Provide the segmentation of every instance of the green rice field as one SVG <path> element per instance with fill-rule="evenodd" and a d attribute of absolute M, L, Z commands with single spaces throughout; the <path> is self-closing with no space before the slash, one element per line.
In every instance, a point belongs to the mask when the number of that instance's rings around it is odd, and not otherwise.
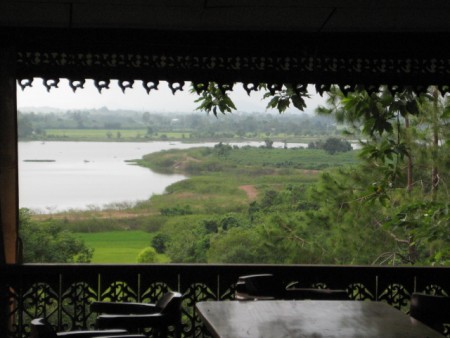
<path fill-rule="evenodd" d="M 92 263 L 136 263 L 138 255 L 142 250 L 150 245 L 152 234 L 142 231 L 111 231 L 109 232 L 85 233 L 76 233 L 76 236 L 84 240 L 85 244 L 89 247 L 95 249 Z"/>

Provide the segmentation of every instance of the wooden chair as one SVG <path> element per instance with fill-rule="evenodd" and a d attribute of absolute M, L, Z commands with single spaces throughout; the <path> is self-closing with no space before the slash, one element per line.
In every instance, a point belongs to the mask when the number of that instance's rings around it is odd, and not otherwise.
<path fill-rule="evenodd" d="M 235 291 L 235 300 L 263 300 L 280 299 L 282 291 L 282 284 L 278 281 L 276 279 L 273 274 L 257 274 L 251 275 L 240 276 L 236 284 Z"/>
<path fill-rule="evenodd" d="M 146 338 L 142 335 L 135 335 L 127 334 L 127 331 L 123 329 L 88 331 L 78 331 L 60 332 L 56 332 L 50 324 L 43 318 L 36 318 L 31 321 L 31 338 L 73 338 L 115 338 Z"/>
<path fill-rule="evenodd" d="M 327 289 L 305 288 L 291 288 L 286 290 L 284 299 L 301 300 L 350 300 L 348 294 L 346 290 Z"/>
<path fill-rule="evenodd" d="M 269 300 L 274 299 L 297 300 L 302 300 L 306 299 L 315 300 L 350 300 L 346 290 L 307 288 L 297 288 L 295 283 L 287 286 L 283 285 L 282 281 L 277 279 L 273 274 L 257 274 L 253 275 L 240 276 L 236 284 L 235 300 Z"/>
<path fill-rule="evenodd" d="M 91 304 L 91 311 L 101 313 L 97 318 L 96 323 L 96 327 L 100 329 L 115 328 L 121 328 L 133 331 L 152 328 L 155 337 L 167 337 L 168 327 L 175 326 L 175 337 L 180 337 L 181 331 L 181 313 L 182 295 L 177 292 L 166 292 L 155 304 L 133 303 L 95 302 Z"/>
<path fill-rule="evenodd" d="M 420 293 L 413 293 L 410 305 L 410 316 L 416 319 L 439 332 L 443 334 L 445 331 L 444 324 L 450 324 L 450 297 L 431 295 Z"/>
<path fill-rule="evenodd" d="M 285 289 L 285 299 L 300 300 L 349 300 L 349 296 L 347 291 L 343 289 L 331 289 L 327 288 L 323 289 L 315 288 L 304 288 L 298 287 L 296 282 L 288 285 Z"/>

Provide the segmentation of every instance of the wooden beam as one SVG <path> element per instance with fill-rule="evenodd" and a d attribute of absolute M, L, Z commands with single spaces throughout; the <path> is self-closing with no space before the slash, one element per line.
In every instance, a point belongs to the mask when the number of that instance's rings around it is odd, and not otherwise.
<path fill-rule="evenodd" d="M 0 218 L 1 240 L 0 247 L 0 263 L 12 264 L 17 262 L 17 255 L 18 219 L 18 186 L 17 119 L 16 84 L 15 63 L 16 65 L 16 56 L 15 49 L 10 47 L 0 49 Z"/>

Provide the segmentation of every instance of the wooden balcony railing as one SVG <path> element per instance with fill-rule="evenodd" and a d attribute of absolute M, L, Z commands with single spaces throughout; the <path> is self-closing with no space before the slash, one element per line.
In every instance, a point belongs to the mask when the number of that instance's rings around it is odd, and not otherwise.
<path fill-rule="evenodd" d="M 30 320 L 36 317 L 46 317 L 59 331 L 92 328 L 96 314 L 90 312 L 89 305 L 93 300 L 153 302 L 167 290 L 177 290 L 183 294 L 183 337 L 203 337 L 205 333 L 195 311 L 196 302 L 207 300 L 232 300 L 234 296 L 234 285 L 240 275 L 260 273 L 272 273 L 286 282 L 299 281 L 299 286 L 310 287 L 326 287 L 347 290 L 351 299 L 362 300 L 383 301 L 404 311 L 408 311 L 410 295 L 416 291 L 450 296 L 450 268 L 419 267 L 341 266 L 298 265 L 205 265 L 191 264 L 141 265 L 123 265 L 28 264 L 24 265 L 0 265 L 0 331 L 8 338 L 28 338 L 30 334 Z"/>

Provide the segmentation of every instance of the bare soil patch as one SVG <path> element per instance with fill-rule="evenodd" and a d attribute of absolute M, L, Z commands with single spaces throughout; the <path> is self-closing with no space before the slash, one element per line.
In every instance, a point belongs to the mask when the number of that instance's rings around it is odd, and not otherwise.
<path fill-rule="evenodd" d="M 238 188 L 246 192 L 247 196 L 250 201 L 252 201 L 256 200 L 258 193 L 258 192 L 254 185 L 243 185 Z"/>

